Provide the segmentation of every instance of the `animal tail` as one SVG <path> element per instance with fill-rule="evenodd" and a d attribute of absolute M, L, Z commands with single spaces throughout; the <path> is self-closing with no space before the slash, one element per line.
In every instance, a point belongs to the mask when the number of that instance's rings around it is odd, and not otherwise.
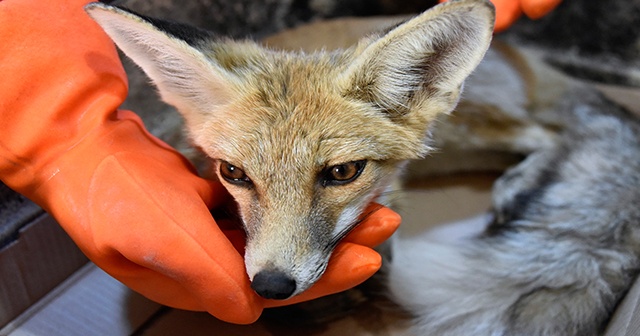
<path fill-rule="evenodd" d="M 418 335 L 475 336 L 515 335 L 598 335 L 620 296 L 603 276 L 600 262 L 588 252 L 573 248 L 574 244 L 556 241 L 545 244 L 546 236 L 530 234 L 515 238 L 489 237 L 485 234 L 448 241 L 426 237 L 396 238 L 391 245 L 392 256 L 386 272 L 391 299 L 415 316 L 416 329 Z M 626 263 L 615 255 L 607 262 Z"/>
<path fill-rule="evenodd" d="M 442 243 L 428 238 L 423 240 L 419 239 L 402 240 L 398 239 L 392 242 L 392 257 L 388 270 L 389 289 L 393 300 L 414 315 L 418 334 L 441 335 L 503 335 L 497 326 L 484 325 L 491 321 L 500 320 L 516 299 L 514 295 L 496 288 L 495 271 L 490 271 L 491 267 L 484 262 L 479 262 L 478 258 L 470 259 L 468 255 L 472 249 L 464 245 L 469 243 L 464 240 Z"/>

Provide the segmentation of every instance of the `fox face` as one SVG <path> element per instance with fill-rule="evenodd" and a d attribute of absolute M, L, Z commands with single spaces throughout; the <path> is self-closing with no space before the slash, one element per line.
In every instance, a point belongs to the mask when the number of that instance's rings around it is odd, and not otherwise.
<path fill-rule="evenodd" d="M 267 49 L 253 42 L 227 40 L 193 27 L 151 19 L 118 8 L 96 3 L 87 6 L 87 12 L 102 26 L 123 52 L 141 67 L 156 85 L 163 100 L 175 106 L 183 116 L 191 140 L 213 160 L 215 173 L 236 201 L 247 237 L 245 260 L 247 272 L 257 293 L 266 298 L 285 299 L 305 291 L 320 278 L 336 245 L 362 219 L 364 208 L 386 189 L 404 161 L 424 156 L 429 150 L 427 143 L 429 129 L 439 115 L 451 112 L 458 101 L 464 80 L 482 59 L 492 37 L 493 8 L 488 1 L 465 0 L 440 5 L 382 34 L 365 38 L 350 49 L 332 52 L 296 53 Z"/>

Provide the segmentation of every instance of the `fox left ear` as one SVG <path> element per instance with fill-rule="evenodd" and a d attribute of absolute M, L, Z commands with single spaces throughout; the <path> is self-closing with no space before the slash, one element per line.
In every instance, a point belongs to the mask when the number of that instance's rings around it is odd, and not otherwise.
<path fill-rule="evenodd" d="M 144 17 L 122 9 L 100 3 L 90 3 L 85 8 L 86 12 L 101 26 L 121 50 L 139 66 L 153 81 L 164 101 L 176 107 L 183 115 L 187 123 L 194 129 L 194 125 L 201 124 L 207 117 L 206 112 L 229 101 L 233 95 L 234 76 L 215 62 L 211 61 L 196 46 L 211 39 L 210 33 L 188 26 Z"/>
<path fill-rule="evenodd" d="M 399 117 L 418 109 L 428 121 L 440 113 L 449 113 L 457 103 L 464 80 L 480 62 L 489 46 L 492 37 L 494 17 L 493 5 L 487 0 L 462 0 L 443 3 L 400 25 L 372 42 L 365 41 L 360 43 L 368 43 L 347 70 L 344 75 L 346 95 L 372 103 L 393 117 Z"/>

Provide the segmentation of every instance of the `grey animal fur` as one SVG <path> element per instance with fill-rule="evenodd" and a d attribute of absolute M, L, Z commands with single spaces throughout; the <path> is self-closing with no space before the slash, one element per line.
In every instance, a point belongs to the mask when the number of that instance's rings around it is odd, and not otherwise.
<path fill-rule="evenodd" d="M 422 236 L 394 241 L 388 279 L 392 297 L 416 316 L 419 334 L 432 335 L 600 335 L 618 302 L 625 294 L 638 274 L 640 259 L 640 123 L 635 116 L 605 99 L 588 86 L 572 85 L 556 105 L 549 110 L 556 120 L 557 136 L 548 144 L 543 144 L 523 161 L 506 172 L 494 185 L 492 219 L 482 234 L 445 242 Z M 473 79 L 466 86 L 473 91 Z"/>

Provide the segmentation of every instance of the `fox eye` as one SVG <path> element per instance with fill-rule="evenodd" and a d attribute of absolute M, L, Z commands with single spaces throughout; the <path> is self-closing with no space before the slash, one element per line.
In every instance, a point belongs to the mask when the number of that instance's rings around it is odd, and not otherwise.
<path fill-rule="evenodd" d="M 321 174 L 321 184 L 326 187 L 327 186 L 331 186 L 342 185 L 347 184 L 355 180 L 363 171 L 366 164 L 366 160 L 361 160 L 357 161 L 353 161 L 337 165 L 331 166 L 325 169 Z"/>
<path fill-rule="evenodd" d="M 225 161 L 221 161 L 219 171 L 220 169 L 220 174 L 224 179 L 230 183 L 239 185 L 243 185 L 250 184 L 251 180 L 248 177 L 243 170 Z"/>

